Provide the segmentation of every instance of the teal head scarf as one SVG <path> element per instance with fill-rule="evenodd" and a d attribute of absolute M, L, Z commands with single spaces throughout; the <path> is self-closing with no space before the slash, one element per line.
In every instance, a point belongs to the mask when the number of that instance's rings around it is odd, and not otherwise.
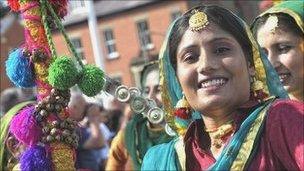
<path fill-rule="evenodd" d="M 174 107 L 178 101 L 178 100 L 182 98 L 182 90 L 179 82 L 177 78 L 175 70 L 172 63 L 171 63 L 169 51 L 170 51 L 169 41 L 172 36 L 173 30 L 177 31 L 177 24 L 180 20 L 184 20 L 189 12 L 188 12 L 173 22 L 169 28 L 166 38 L 161 49 L 159 58 L 160 66 L 160 82 L 162 89 L 162 99 L 166 115 L 166 119 L 171 128 L 178 132 L 178 134 L 183 134 L 187 128 L 187 126 L 191 121 L 187 121 L 181 122 L 173 115 Z M 280 82 L 277 74 L 270 63 L 265 55 L 260 51 L 258 46 L 251 33 L 249 28 L 245 22 L 237 16 L 233 14 L 233 16 L 238 24 L 242 26 L 242 30 L 245 34 L 250 42 L 247 42 L 250 44 L 252 51 L 252 57 L 256 73 L 257 80 L 261 80 L 264 86 L 264 91 L 268 93 L 271 96 L 276 96 L 282 98 L 289 98 L 286 92 L 283 88 Z M 195 9 L 202 11 L 212 6 L 199 6 L 191 9 L 191 11 Z M 191 120 L 196 119 L 200 117 L 200 113 L 193 111 Z M 184 124 L 183 127 L 179 125 Z M 177 121 L 180 124 L 176 124 Z M 176 42 L 177 44 L 180 42 Z"/>
<path fill-rule="evenodd" d="M 278 4 L 277 4 L 264 12 L 257 17 L 255 19 L 253 23 L 252 24 L 252 28 L 254 32 L 255 30 L 254 25 L 255 27 L 256 23 L 260 18 L 270 16 L 268 15 L 273 15 L 281 13 L 288 15 L 294 19 L 297 25 L 303 33 L 304 31 L 303 25 L 304 11 L 304 1 L 302 0 L 296 0 L 292 1 L 284 1 Z"/>

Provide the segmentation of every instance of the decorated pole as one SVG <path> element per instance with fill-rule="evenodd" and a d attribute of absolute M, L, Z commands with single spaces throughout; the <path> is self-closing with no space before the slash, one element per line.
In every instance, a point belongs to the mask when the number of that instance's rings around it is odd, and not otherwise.
<path fill-rule="evenodd" d="M 50 64 L 57 56 L 54 45 L 51 39 L 50 27 L 47 19 L 53 17 L 48 16 L 49 10 L 46 9 L 46 2 L 53 7 L 61 18 L 66 14 L 67 0 L 51 0 L 47 1 L 27 0 L 9 0 L 8 3 L 12 10 L 20 13 L 24 24 L 24 30 L 25 42 L 18 48 L 11 52 L 6 63 L 6 68 L 7 74 L 11 80 L 16 86 L 28 88 L 36 86 L 38 91 L 36 104 L 24 109 L 12 120 L 10 130 L 18 140 L 28 146 L 20 160 L 21 170 L 75 170 L 74 166 L 75 160 L 75 148 L 78 142 L 78 137 L 75 133 L 76 123 L 68 119 L 69 113 L 67 107 L 70 96 L 69 89 L 57 89 L 50 85 L 48 79 L 48 71 Z"/>

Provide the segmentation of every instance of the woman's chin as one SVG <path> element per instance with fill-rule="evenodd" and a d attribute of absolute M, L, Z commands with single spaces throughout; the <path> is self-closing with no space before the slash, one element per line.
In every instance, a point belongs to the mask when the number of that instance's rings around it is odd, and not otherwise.
<path fill-rule="evenodd" d="M 223 96 L 216 95 L 212 95 L 214 96 L 211 96 L 207 98 L 205 98 L 201 101 L 199 101 L 198 107 L 197 111 L 204 112 L 202 111 L 208 110 L 212 108 L 220 108 L 224 107 L 225 104 L 229 103 L 229 99 Z"/>

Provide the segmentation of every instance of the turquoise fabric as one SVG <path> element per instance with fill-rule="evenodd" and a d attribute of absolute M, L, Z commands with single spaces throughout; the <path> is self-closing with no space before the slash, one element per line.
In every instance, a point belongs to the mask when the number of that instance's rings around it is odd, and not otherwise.
<path fill-rule="evenodd" d="M 154 132 L 148 129 L 147 125 L 147 118 L 145 117 L 141 114 L 134 114 L 133 118 L 131 119 L 126 127 L 125 134 L 125 146 L 131 158 L 132 158 L 133 166 L 135 170 L 139 170 L 141 168 L 142 160 L 148 149 L 158 144 L 166 143 L 170 141 L 172 138 L 164 131 L 166 130 Z"/>
<path fill-rule="evenodd" d="M 178 139 L 177 137 L 176 139 L 172 140 L 168 143 L 158 145 L 151 148 L 149 150 L 145 156 L 144 161 L 142 165 L 141 170 L 146 171 L 155 171 L 157 170 L 162 171 L 181 170 L 180 167 L 178 160 L 177 155 L 174 149 L 174 145 Z"/>

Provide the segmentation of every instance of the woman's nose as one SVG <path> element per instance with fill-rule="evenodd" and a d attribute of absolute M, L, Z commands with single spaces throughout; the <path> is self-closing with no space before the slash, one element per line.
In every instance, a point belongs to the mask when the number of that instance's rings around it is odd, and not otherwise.
<path fill-rule="evenodd" d="M 152 88 L 148 94 L 148 98 L 153 99 L 154 99 L 155 95 L 154 90 Z"/>
<path fill-rule="evenodd" d="M 274 68 L 278 68 L 281 64 L 280 62 L 277 54 L 270 51 L 269 50 L 268 57 L 268 58 L 270 62 Z"/>
<path fill-rule="evenodd" d="M 207 73 L 212 72 L 212 71 L 217 69 L 219 65 L 217 60 L 213 57 L 207 53 L 202 53 L 199 58 L 197 70 L 200 73 Z"/>

